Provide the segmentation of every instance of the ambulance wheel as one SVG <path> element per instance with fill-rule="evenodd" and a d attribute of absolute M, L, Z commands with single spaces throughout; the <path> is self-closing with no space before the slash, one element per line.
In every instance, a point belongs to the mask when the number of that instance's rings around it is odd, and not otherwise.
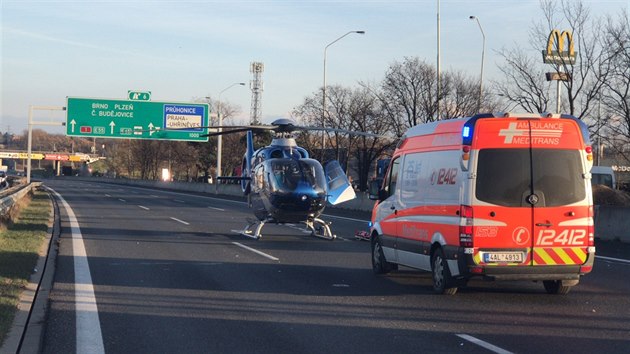
<path fill-rule="evenodd" d="M 373 272 L 376 274 L 384 274 L 388 273 L 393 270 L 397 269 L 397 265 L 389 262 L 385 258 L 381 242 L 379 236 L 374 236 L 371 243 L 372 249 L 372 262 Z"/>
<path fill-rule="evenodd" d="M 548 281 L 543 281 L 543 284 L 546 291 L 549 294 L 566 295 L 570 290 L 572 286 L 565 285 L 567 284 L 561 280 L 546 280 Z"/>
<path fill-rule="evenodd" d="M 432 256 L 432 269 L 433 287 L 434 291 L 438 294 L 453 295 L 457 292 L 458 287 L 451 287 L 450 283 L 452 282 L 450 271 L 442 249 L 439 247 L 435 249 L 435 250 Z"/>

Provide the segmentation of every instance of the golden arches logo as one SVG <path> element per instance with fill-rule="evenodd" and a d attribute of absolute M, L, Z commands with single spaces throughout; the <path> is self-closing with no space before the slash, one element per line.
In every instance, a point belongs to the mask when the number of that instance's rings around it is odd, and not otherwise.
<path fill-rule="evenodd" d="M 572 33 L 568 30 L 562 31 L 555 29 L 550 32 L 548 39 L 546 50 L 542 51 L 544 63 L 553 64 L 575 64 L 576 53 L 574 49 L 574 45 Z M 566 51 L 565 48 L 565 39 L 566 41 Z"/>

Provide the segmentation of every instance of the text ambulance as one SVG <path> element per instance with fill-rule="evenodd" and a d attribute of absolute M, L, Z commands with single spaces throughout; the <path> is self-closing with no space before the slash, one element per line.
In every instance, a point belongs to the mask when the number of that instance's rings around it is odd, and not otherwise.
<path fill-rule="evenodd" d="M 572 116 L 547 114 L 539 115 L 503 113 L 499 115 L 482 114 L 467 118 L 440 121 L 409 128 L 396 149 L 381 189 L 370 197 L 378 200 L 373 209 L 371 235 L 373 269 L 375 273 L 386 273 L 402 265 L 432 272 L 434 290 L 438 293 L 453 294 L 472 277 L 478 276 L 491 280 L 523 280 L 542 281 L 548 293 L 565 294 L 579 282 L 580 276 L 591 272 L 595 256 L 592 196 L 590 173 L 593 158 L 587 128 L 583 122 Z"/>

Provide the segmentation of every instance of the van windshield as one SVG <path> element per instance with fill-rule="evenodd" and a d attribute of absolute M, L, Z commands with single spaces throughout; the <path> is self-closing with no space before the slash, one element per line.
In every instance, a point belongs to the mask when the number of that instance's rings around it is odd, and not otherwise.
<path fill-rule="evenodd" d="M 613 180 L 611 175 L 609 174 L 597 173 L 592 173 L 592 185 L 602 185 L 606 186 L 610 188 L 613 188 Z"/>
<path fill-rule="evenodd" d="M 586 196 L 582 165 L 579 150 L 552 149 L 530 149 L 523 149 L 480 149 L 477 166 L 476 196 L 478 200 L 497 205 L 512 207 L 530 206 L 526 198 L 533 193 L 537 195 L 539 200 L 535 207 L 549 207 L 570 204 L 583 200 Z"/>

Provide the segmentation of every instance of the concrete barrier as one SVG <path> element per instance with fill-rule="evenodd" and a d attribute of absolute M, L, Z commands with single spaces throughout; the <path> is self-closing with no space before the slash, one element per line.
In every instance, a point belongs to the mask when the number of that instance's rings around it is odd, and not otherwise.
<path fill-rule="evenodd" d="M 623 207 L 602 205 L 600 206 L 596 206 L 595 219 L 595 237 L 604 240 L 618 240 L 626 243 L 630 243 L 630 207 Z"/>

